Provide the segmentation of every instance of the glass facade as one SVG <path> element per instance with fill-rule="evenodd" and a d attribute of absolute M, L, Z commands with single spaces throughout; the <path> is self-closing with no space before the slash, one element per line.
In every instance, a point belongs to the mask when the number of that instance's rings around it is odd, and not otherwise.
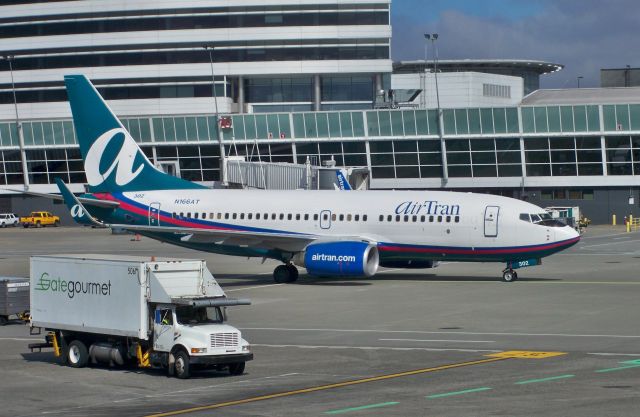
<path fill-rule="evenodd" d="M 613 178 L 640 176 L 640 105 L 615 105 L 445 109 L 442 116 L 448 174 L 450 178 L 554 178 L 608 176 Z M 228 115 L 232 125 L 219 131 L 227 155 L 244 155 L 250 160 L 320 164 L 324 160 L 334 158 L 339 166 L 368 166 L 374 179 L 435 179 L 443 176 L 443 162 L 436 110 L 380 110 L 245 114 Z M 148 156 L 158 163 L 176 163 L 182 177 L 197 181 L 211 181 L 219 178 L 219 146 L 215 117 L 211 115 L 125 118 L 123 123 Z M 22 122 L 29 180 L 36 184 L 50 184 L 57 175 L 70 182 L 84 183 L 83 169 L 72 122 L 68 120 L 41 120 Z M 16 123 L 0 123 L 0 184 L 22 184 L 22 169 Z"/>

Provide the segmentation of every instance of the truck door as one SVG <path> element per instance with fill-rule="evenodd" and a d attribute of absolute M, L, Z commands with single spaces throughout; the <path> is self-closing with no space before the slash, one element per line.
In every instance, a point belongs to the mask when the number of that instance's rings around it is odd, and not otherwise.
<path fill-rule="evenodd" d="M 149 207 L 149 211 L 148 215 L 149 219 L 149 225 L 152 226 L 160 226 L 160 203 L 151 203 Z"/>
<path fill-rule="evenodd" d="M 173 310 L 168 306 L 158 306 L 155 311 L 154 324 L 154 331 L 153 342 L 154 350 L 161 352 L 169 352 L 173 346 L 174 336 L 174 327 Z"/>
<path fill-rule="evenodd" d="M 320 228 L 323 229 L 328 229 L 331 227 L 332 215 L 330 210 L 322 210 L 320 213 Z"/>
<path fill-rule="evenodd" d="M 484 221 L 484 233 L 485 237 L 497 237 L 498 233 L 498 220 L 500 207 L 496 206 L 488 206 L 485 208 Z"/>

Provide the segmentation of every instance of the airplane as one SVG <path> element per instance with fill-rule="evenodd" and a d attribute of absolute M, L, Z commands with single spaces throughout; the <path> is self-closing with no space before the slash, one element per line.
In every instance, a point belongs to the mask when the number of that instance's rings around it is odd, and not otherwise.
<path fill-rule="evenodd" d="M 65 75 L 65 82 L 88 185 L 88 192 L 79 197 L 74 196 L 60 179 L 56 180 L 61 193 L 73 217 L 80 223 L 123 229 L 174 245 L 212 253 L 277 260 L 282 263 L 273 270 L 273 279 L 279 283 L 297 281 L 299 273 L 296 266 L 304 267 L 309 275 L 323 277 L 372 277 L 383 267 L 414 269 L 436 267 L 440 261 L 505 263 L 501 279 L 506 282 L 518 280 L 516 269 L 540 264 L 542 258 L 571 247 L 579 241 L 581 235 L 572 228 L 552 219 L 543 209 L 527 202 L 501 196 L 447 191 L 352 191 L 348 192 L 295 190 L 291 191 L 213 189 L 161 172 L 144 154 L 89 80 L 83 75 Z"/>

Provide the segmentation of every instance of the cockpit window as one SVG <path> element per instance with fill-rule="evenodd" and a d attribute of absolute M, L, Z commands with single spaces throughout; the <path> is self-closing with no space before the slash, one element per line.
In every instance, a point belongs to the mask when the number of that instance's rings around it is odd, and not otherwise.
<path fill-rule="evenodd" d="M 531 214 L 531 218 L 533 223 L 544 226 L 551 227 L 563 227 L 567 225 L 552 218 L 551 214 L 544 212 L 546 213 Z"/>
<path fill-rule="evenodd" d="M 531 222 L 530 217 L 528 213 L 521 213 L 519 217 L 521 221 L 522 220 L 527 222 Z"/>

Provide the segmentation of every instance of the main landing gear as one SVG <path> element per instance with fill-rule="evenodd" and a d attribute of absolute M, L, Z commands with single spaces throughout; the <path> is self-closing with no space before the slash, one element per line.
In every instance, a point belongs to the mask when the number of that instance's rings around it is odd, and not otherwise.
<path fill-rule="evenodd" d="M 517 280 L 518 279 L 518 275 L 517 274 L 514 270 L 510 268 L 506 268 L 503 272 L 503 276 L 502 278 L 503 282 L 513 282 Z"/>
<path fill-rule="evenodd" d="M 294 282 L 298 279 L 299 273 L 297 268 L 293 264 L 289 263 L 288 264 L 280 265 L 276 267 L 273 273 L 273 278 L 276 283 L 289 283 Z"/>

